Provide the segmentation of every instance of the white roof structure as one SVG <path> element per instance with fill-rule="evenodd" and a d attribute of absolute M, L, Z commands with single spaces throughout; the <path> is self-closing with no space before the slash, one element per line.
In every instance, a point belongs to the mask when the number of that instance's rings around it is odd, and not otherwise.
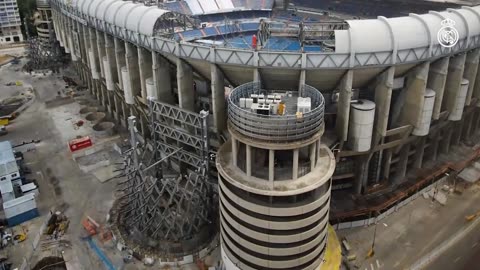
<path fill-rule="evenodd" d="M 458 30 L 460 40 L 480 34 L 480 6 L 474 7 L 465 7 L 462 9 L 449 9 L 443 12 L 431 12 L 423 15 L 411 14 L 405 17 L 390 18 L 380 17 L 376 19 L 360 20 L 347 20 L 350 27 L 348 30 L 339 30 L 335 31 L 336 39 L 336 52 L 341 53 L 347 53 L 354 49 L 355 53 L 385 52 L 395 50 L 399 50 L 432 46 L 438 44 L 437 35 L 442 26 L 442 21 L 446 19 L 451 19 L 455 23 L 454 27 Z"/>

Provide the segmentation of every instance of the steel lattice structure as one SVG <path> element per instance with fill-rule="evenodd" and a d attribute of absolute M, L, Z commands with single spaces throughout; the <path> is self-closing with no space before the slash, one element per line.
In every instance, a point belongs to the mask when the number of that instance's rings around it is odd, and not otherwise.
<path fill-rule="evenodd" d="M 39 70 L 45 70 L 49 69 L 55 71 L 65 64 L 64 56 L 59 45 L 57 41 L 51 40 L 51 42 L 46 42 L 38 37 L 28 39 L 28 52 L 29 62 L 25 66 L 26 71 Z"/>
<path fill-rule="evenodd" d="M 125 153 L 123 172 L 126 179 L 119 184 L 120 197 L 117 202 L 117 226 L 129 239 L 147 249 L 152 249 L 170 255 L 178 255 L 189 254 L 209 243 L 216 226 L 209 226 L 216 221 L 212 216 L 216 204 L 214 200 L 213 190 L 207 180 L 208 170 L 208 144 L 204 142 L 207 137 L 206 132 L 206 116 L 187 112 L 169 105 L 151 101 L 150 108 L 152 140 L 141 146 L 137 143 L 134 129 L 135 121 L 134 117 L 129 118 L 131 141 L 132 148 Z M 164 173 L 167 161 L 173 160 L 183 164 L 187 168 L 180 173 L 169 174 Z M 198 151 L 187 152 L 171 143 L 171 139 L 188 147 L 192 147 Z M 186 130 L 182 131 L 176 124 L 190 127 Z"/>

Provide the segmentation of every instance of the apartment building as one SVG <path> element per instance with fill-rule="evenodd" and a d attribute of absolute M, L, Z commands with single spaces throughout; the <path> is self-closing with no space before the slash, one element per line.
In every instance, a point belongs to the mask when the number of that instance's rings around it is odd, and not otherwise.
<path fill-rule="evenodd" d="M 17 0 L 0 0 L 0 44 L 6 44 L 23 41 L 23 36 L 21 30 L 22 25 L 17 3 Z"/>

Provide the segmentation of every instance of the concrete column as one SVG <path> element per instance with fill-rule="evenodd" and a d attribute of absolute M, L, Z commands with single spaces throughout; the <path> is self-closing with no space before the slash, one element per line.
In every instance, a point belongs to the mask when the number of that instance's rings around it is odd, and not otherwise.
<path fill-rule="evenodd" d="M 422 124 L 423 109 L 425 100 L 425 93 L 427 82 L 429 70 L 430 63 L 426 62 L 421 64 L 410 72 L 407 77 L 405 91 L 406 91 L 405 102 L 402 108 L 401 113 L 401 125 L 411 125 L 415 128 L 419 128 Z"/>
<path fill-rule="evenodd" d="M 321 139 L 320 139 L 316 142 L 317 146 L 316 148 L 317 154 L 317 161 L 319 157 L 320 157 L 321 145 Z"/>
<path fill-rule="evenodd" d="M 88 28 L 90 45 L 89 50 L 90 63 L 90 67 L 92 74 L 92 78 L 95 79 L 99 79 L 100 77 L 99 70 L 100 72 L 100 67 L 98 49 L 96 39 L 97 41 L 96 32 L 93 28 Z"/>
<path fill-rule="evenodd" d="M 181 59 L 177 59 L 177 82 L 179 101 L 179 107 L 186 110 L 194 112 L 195 110 L 195 94 L 193 86 L 194 81 L 193 80 L 193 73 L 192 68 Z"/>
<path fill-rule="evenodd" d="M 449 152 L 453 131 L 452 127 L 447 127 L 443 132 L 443 134 L 444 138 L 443 138 L 441 146 L 442 146 L 442 150 L 441 148 L 442 153 L 446 154 L 450 153 Z"/>
<path fill-rule="evenodd" d="M 461 83 L 463 79 L 465 64 L 466 54 L 462 54 L 451 58 L 450 60 L 445 88 L 444 98 L 442 104 L 442 110 L 446 110 L 450 112 L 453 112 L 457 100 L 457 96 L 459 93 Z"/>
<path fill-rule="evenodd" d="M 349 70 L 343 77 L 340 83 L 339 90 L 339 98 L 337 108 L 336 129 L 337 135 L 341 141 L 346 141 L 348 137 L 348 131 L 350 111 L 350 107 L 352 95 L 353 71 Z"/>
<path fill-rule="evenodd" d="M 222 134 L 221 133 L 226 130 L 227 122 L 226 104 L 225 93 L 225 89 L 224 76 L 222 72 L 216 64 L 210 64 L 211 72 L 211 84 L 213 112 L 214 126 L 218 134 Z"/>
<path fill-rule="evenodd" d="M 120 89 L 124 90 L 121 69 L 122 67 L 126 66 L 125 53 L 125 46 L 122 40 L 118 39 L 119 38 L 114 38 L 115 58 L 116 65 L 117 71 L 116 69 L 117 77 L 117 82 L 120 88 Z"/>
<path fill-rule="evenodd" d="M 87 27 L 81 24 L 80 23 L 81 27 L 83 36 L 83 46 L 85 54 L 84 63 L 85 64 L 90 68 L 91 68 L 89 53 L 90 44 L 89 40 L 89 36 Z"/>
<path fill-rule="evenodd" d="M 98 55 L 98 59 L 96 60 L 100 63 L 99 64 L 100 69 L 99 69 L 101 77 L 104 78 L 105 78 L 104 66 L 103 65 L 102 60 L 103 62 L 103 57 L 106 56 L 105 49 L 106 45 L 105 38 L 105 34 L 97 30 L 96 33 L 96 44 Z"/>
<path fill-rule="evenodd" d="M 120 106 L 118 98 L 116 94 L 113 94 L 113 101 L 115 105 L 114 118 L 117 122 L 120 122 L 120 111 L 121 106 Z"/>
<path fill-rule="evenodd" d="M 473 125 L 473 120 L 475 113 L 474 111 L 467 116 L 465 116 L 465 121 L 464 128 L 462 131 L 462 139 L 466 141 L 470 139 L 472 129 Z"/>
<path fill-rule="evenodd" d="M 368 164 L 369 159 L 368 155 L 362 155 L 364 156 L 359 156 L 356 158 L 355 177 L 355 183 L 354 187 L 356 195 L 357 194 L 361 194 L 362 192 L 362 187 L 365 188 L 367 187 L 368 173 Z"/>
<path fill-rule="evenodd" d="M 476 117 L 473 118 L 475 119 L 474 122 L 475 122 L 474 125 L 473 135 L 474 135 L 478 132 L 480 125 L 480 113 L 477 109 L 474 113 L 476 114 Z"/>
<path fill-rule="evenodd" d="M 269 180 L 271 184 L 272 188 L 273 187 L 274 177 L 274 162 L 275 150 L 271 150 L 270 148 L 269 153 Z"/>
<path fill-rule="evenodd" d="M 414 168 L 419 169 L 422 167 L 424 155 L 425 148 L 426 142 L 426 136 L 422 137 L 419 137 L 418 140 L 419 140 L 416 149 L 414 160 Z"/>
<path fill-rule="evenodd" d="M 139 68 L 139 64 L 137 50 L 136 46 L 128 42 L 125 42 L 125 54 L 126 66 L 128 70 L 128 75 L 130 79 L 130 88 L 132 92 L 134 98 L 140 95 L 141 93 L 140 75 Z"/>
<path fill-rule="evenodd" d="M 261 76 L 259 68 L 255 68 L 253 72 L 254 72 L 253 81 L 256 82 L 260 82 L 261 84 Z"/>
<path fill-rule="evenodd" d="M 166 60 L 156 52 L 152 50 L 152 58 L 153 78 L 156 91 L 157 98 L 156 99 L 162 102 L 170 104 L 175 104 L 175 99 L 172 93 L 171 79 L 170 72 L 170 66 L 167 60 Z"/>
<path fill-rule="evenodd" d="M 430 146 L 432 150 L 431 149 L 432 155 L 432 160 L 435 161 L 437 160 L 438 156 L 438 151 L 440 142 L 439 135 L 440 134 L 436 134 L 436 136 L 434 136 L 431 142 L 431 146 Z"/>
<path fill-rule="evenodd" d="M 310 160 L 311 168 L 310 168 L 312 172 L 315 169 L 316 165 L 316 143 L 312 143 L 310 146 Z"/>
<path fill-rule="evenodd" d="M 387 180 L 391 179 L 390 178 L 390 170 L 392 157 L 393 153 L 392 149 L 387 149 L 386 151 L 385 149 L 385 154 L 383 169 L 383 178 Z"/>
<path fill-rule="evenodd" d="M 115 57 L 115 49 L 114 38 L 105 33 L 104 35 L 105 43 L 105 55 L 109 64 L 109 68 L 113 82 L 117 83 L 119 82 L 118 78 L 117 67 L 117 63 Z"/>
<path fill-rule="evenodd" d="M 454 131 L 451 143 L 451 145 L 459 145 L 461 140 L 462 133 L 465 122 L 465 117 L 464 117 L 459 121 L 457 121 L 453 123 L 454 127 Z"/>
<path fill-rule="evenodd" d="M 247 144 L 246 147 L 246 173 L 248 177 L 252 176 L 252 161 L 251 146 Z"/>
<path fill-rule="evenodd" d="M 479 64 L 480 50 L 479 48 L 476 49 L 468 53 L 466 57 L 465 68 L 463 78 L 467 79 L 469 82 L 469 86 L 466 99 L 466 106 L 470 106 L 471 104 L 472 99 L 475 87 Z"/>
<path fill-rule="evenodd" d="M 448 71 L 449 62 L 450 58 L 446 57 L 438 60 L 430 65 L 429 73 L 428 78 L 427 84 L 427 88 L 431 89 L 436 92 L 434 108 L 432 118 L 438 120 L 440 115 L 443 99 L 446 82 Z"/>
<path fill-rule="evenodd" d="M 232 136 L 231 138 L 232 148 L 232 162 L 234 166 L 238 166 L 238 160 L 237 162 L 238 152 L 238 143 L 235 137 Z"/>
<path fill-rule="evenodd" d="M 373 149 L 380 141 L 382 137 L 386 136 L 388 126 L 388 122 L 390 109 L 392 92 L 395 69 L 394 67 L 390 67 L 377 78 L 375 85 L 375 102 L 376 106 L 375 115 L 375 124 L 374 140 L 372 144 Z"/>
<path fill-rule="evenodd" d="M 151 53 L 145 49 L 141 47 L 137 47 L 138 59 L 139 70 L 140 74 L 141 94 L 142 98 L 146 101 L 147 100 L 146 81 L 148 78 L 152 77 L 152 60 Z"/>
<path fill-rule="evenodd" d="M 410 149 L 410 144 L 405 144 L 399 154 L 399 160 L 397 166 L 397 182 L 402 183 L 400 182 L 404 182 L 407 170 L 408 160 L 409 153 Z"/>
<path fill-rule="evenodd" d="M 298 175 L 299 161 L 299 149 L 294 149 L 293 152 L 293 162 L 292 175 L 292 179 L 294 180 L 298 179 Z"/>
<path fill-rule="evenodd" d="M 305 85 L 306 81 L 306 70 L 302 69 L 300 72 L 299 82 L 298 89 L 298 90 L 300 94 L 300 96 L 303 96 L 303 86 Z"/>

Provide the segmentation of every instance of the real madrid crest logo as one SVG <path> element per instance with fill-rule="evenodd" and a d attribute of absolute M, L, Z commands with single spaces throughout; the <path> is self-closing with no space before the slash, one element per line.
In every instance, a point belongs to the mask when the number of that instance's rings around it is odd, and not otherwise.
<path fill-rule="evenodd" d="M 459 39 L 459 34 L 457 30 L 456 30 L 454 26 L 456 22 L 450 19 L 446 19 L 441 22 L 442 27 L 439 31 L 437 36 L 439 44 L 443 46 L 443 47 L 450 48 L 456 45 Z"/>

